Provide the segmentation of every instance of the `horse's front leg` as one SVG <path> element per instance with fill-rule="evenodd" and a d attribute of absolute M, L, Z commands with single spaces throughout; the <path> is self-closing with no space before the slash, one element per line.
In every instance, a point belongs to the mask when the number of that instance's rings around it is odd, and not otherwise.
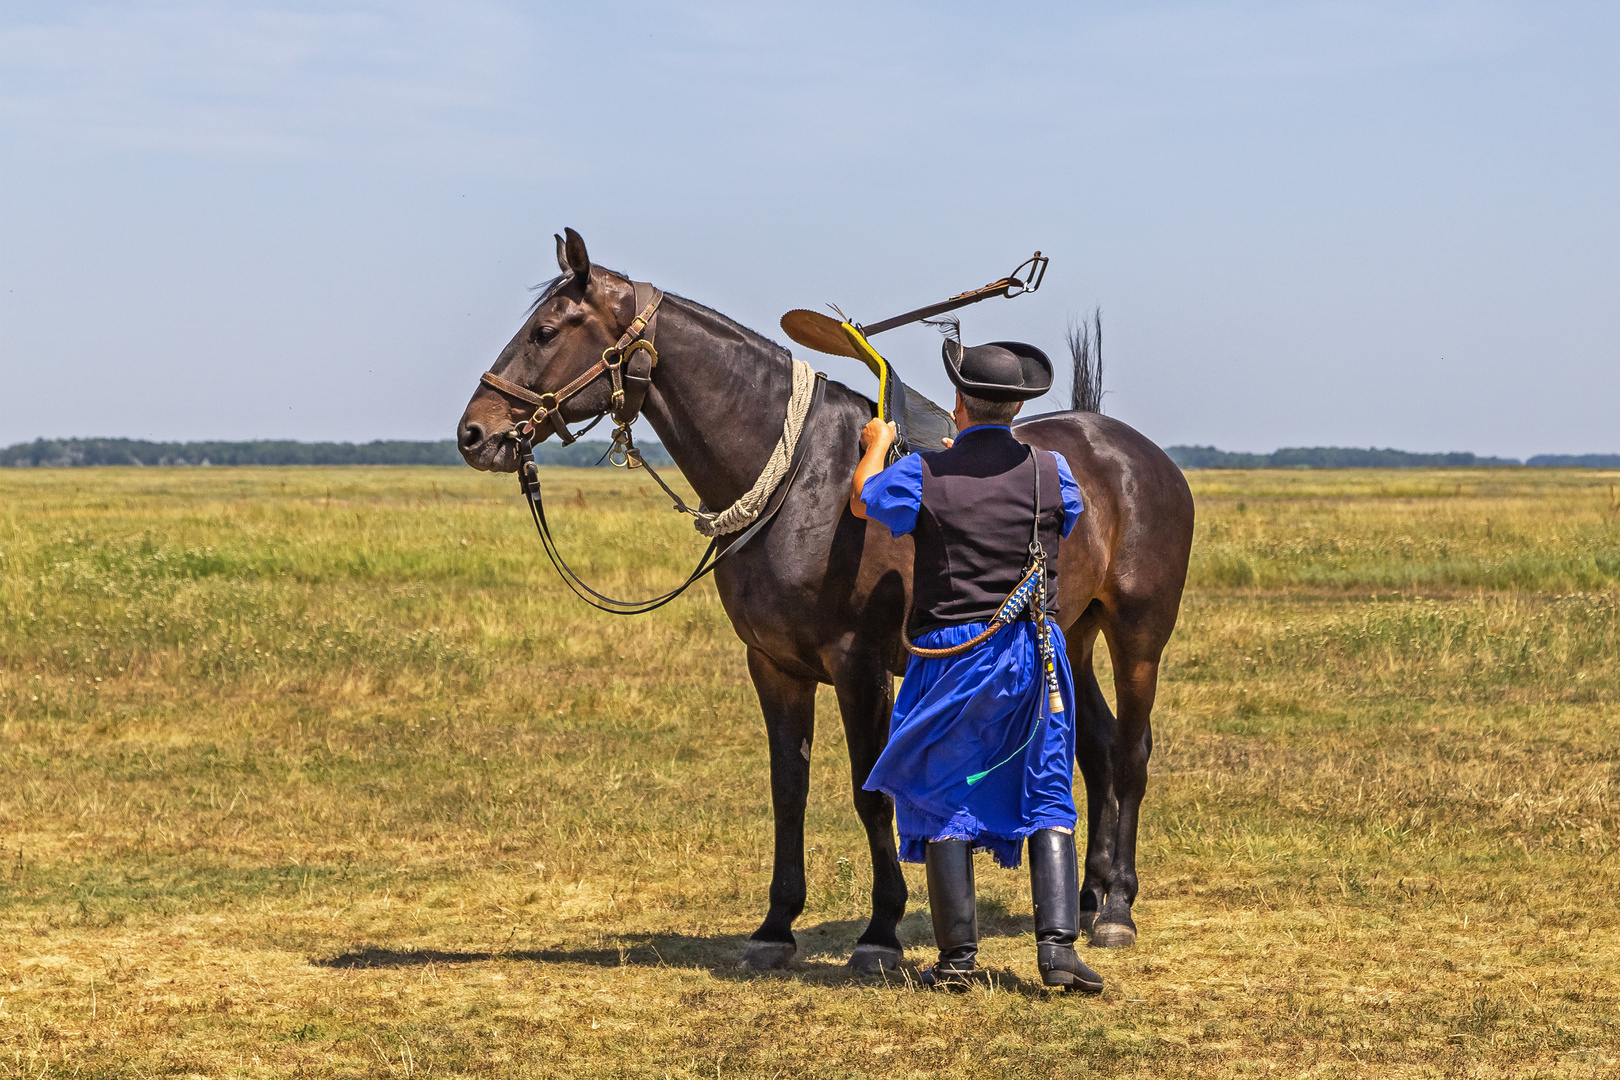
<path fill-rule="evenodd" d="M 877 659 L 875 649 L 866 649 L 842 658 L 834 667 L 834 678 L 851 761 L 854 805 L 867 834 L 873 868 L 872 919 L 853 951 L 849 965 L 860 975 L 898 969 L 904 954 L 897 936 L 898 923 L 904 914 L 908 893 L 897 855 L 892 801 L 884 794 L 862 788 L 886 742 L 893 705 L 893 678 Z"/>
<path fill-rule="evenodd" d="M 773 871 L 768 914 L 747 945 L 740 964 L 759 971 L 780 967 L 796 953 L 796 943 L 791 926 L 805 906 L 804 827 L 809 781 L 810 744 L 813 737 L 816 683 L 788 675 L 759 649 L 748 648 L 748 667 L 765 717 L 770 753 L 771 786 L 775 833 Z"/>

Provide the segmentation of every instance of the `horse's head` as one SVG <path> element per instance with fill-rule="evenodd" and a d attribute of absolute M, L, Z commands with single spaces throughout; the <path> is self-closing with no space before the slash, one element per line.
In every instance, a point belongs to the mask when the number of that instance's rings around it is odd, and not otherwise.
<path fill-rule="evenodd" d="M 555 393 L 598 362 L 635 316 L 633 285 L 618 275 L 591 265 L 582 237 L 571 229 L 557 239 L 557 259 L 562 273 L 538 298 L 527 320 L 489 370 L 501 379 L 538 394 Z M 461 417 L 457 433 L 460 452 L 469 465 L 484 471 L 516 471 L 517 455 L 513 427 L 533 416 L 536 406 L 481 382 Z M 561 406 L 562 419 L 576 424 L 609 410 L 611 403 L 611 383 L 602 377 L 566 399 Z M 548 436 L 550 428 L 541 427 L 535 434 L 536 442 Z"/>

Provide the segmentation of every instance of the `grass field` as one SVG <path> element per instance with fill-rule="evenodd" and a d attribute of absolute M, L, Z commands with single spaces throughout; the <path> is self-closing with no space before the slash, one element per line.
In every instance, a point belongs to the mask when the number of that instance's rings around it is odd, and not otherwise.
<path fill-rule="evenodd" d="M 771 836 L 763 729 L 738 646 L 709 585 L 650 616 L 610 621 L 571 599 L 544 560 L 510 479 L 451 469 L 37 470 L 0 472 L 0 1076 L 922 1076 L 1616 1076 L 1620 1068 L 1620 474 L 1548 470 L 1193 473 L 1200 514 L 1190 588 L 1164 668 L 1142 845 L 1138 947 L 1087 955 L 1110 982 L 1100 998 L 1046 999 L 1037 988 L 1026 875 L 980 867 L 987 987 L 959 997 L 848 977 L 842 963 L 862 926 L 870 878 L 830 691 L 823 693 L 809 818 L 810 897 L 792 970 L 765 976 L 735 971 L 735 957 L 766 908 Z M 668 586 L 701 546 L 640 480 L 613 471 L 553 471 L 561 538 L 596 581 L 635 594 Z M 921 874 L 909 867 L 908 962 L 932 957 Z"/>

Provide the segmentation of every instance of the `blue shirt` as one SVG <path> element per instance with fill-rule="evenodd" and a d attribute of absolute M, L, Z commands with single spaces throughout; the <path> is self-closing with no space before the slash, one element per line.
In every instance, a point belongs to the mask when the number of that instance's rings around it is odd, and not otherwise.
<path fill-rule="evenodd" d="M 868 517 L 886 525 L 894 536 L 909 534 L 915 529 L 922 498 L 922 458 L 916 453 L 905 456 L 863 484 L 861 495 Z M 1052 451 L 1058 469 L 1063 508 L 1063 521 L 1060 535 L 1066 538 L 1072 531 L 1083 508 L 1080 490 L 1069 466 L 1062 454 Z M 1007 429 L 1008 425 L 974 425 L 959 433 L 958 438 L 980 428 L 999 427 Z"/>

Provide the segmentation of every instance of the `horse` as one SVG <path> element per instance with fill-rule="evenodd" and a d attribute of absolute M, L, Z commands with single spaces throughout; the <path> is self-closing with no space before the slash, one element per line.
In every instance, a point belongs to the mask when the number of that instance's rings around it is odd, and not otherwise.
<path fill-rule="evenodd" d="M 749 544 L 719 562 L 712 575 L 724 609 L 743 645 L 768 732 L 774 851 L 768 912 L 745 946 L 740 966 L 760 970 L 781 967 L 797 952 L 792 926 L 805 905 L 804 828 L 818 683 L 833 685 L 848 743 L 854 804 L 869 843 L 873 874 L 871 917 L 848 962 L 860 975 L 898 969 L 903 954 L 897 930 L 907 902 L 888 796 L 862 788 L 887 739 L 897 675 L 904 674 L 903 619 L 909 607 L 913 541 L 850 512 L 847 493 L 859 455 L 858 432 L 876 412 L 871 399 L 829 380 L 800 467 L 774 518 Z M 1087 841 L 1081 897 L 1082 928 L 1100 948 L 1133 945 L 1137 931 L 1130 913 L 1138 892 L 1136 839 L 1152 744 L 1150 723 L 1161 656 L 1177 620 L 1191 545 L 1194 503 L 1181 471 L 1160 448 L 1128 425 L 1097 413 L 1093 406 L 1031 417 L 1013 426 L 1017 439 L 1065 455 L 1082 489 L 1086 511 L 1057 554 L 1060 612 L 1076 686 L 1077 761 L 1087 789 Z M 655 366 L 640 411 L 695 492 L 711 508 L 728 507 L 753 485 L 781 434 L 793 380 L 789 350 L 697 303 L 666 293 L 657 314 Z M 472 396 L 456 429 L 465 462 L 482 471 L 515 471 L 521 461 L 513 433 L 534 408 L 496 387 L 501 380 L 536 394 L 556 393 L 596 365 L 638 316 L 635 287 L 627 277 L 591 263 L 584 241 L 571 229 L 556 239 L 560 275 L 545 287 L 522 325 Z M 561 421 L 583 423 L 615 409 L 609 378 L 593 378 L 560 405 Z M 1109 709 L 1092 666 L 1099 634 L 1111 650 L 1118 714 Z"/>

